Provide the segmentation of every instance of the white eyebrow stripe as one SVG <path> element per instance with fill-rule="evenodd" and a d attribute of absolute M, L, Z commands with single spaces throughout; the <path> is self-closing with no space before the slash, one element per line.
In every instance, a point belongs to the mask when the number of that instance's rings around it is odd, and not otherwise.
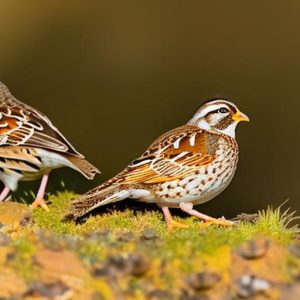
<path fill-rule="evenodd" d="M 217 110 L 222 107 L 230 108 L 231 106 L 235 108 L 238 112 L 238 109 L 236 105 L 228 101 L 220 99 L 215 100 L 216 103 L 212 102 L 204 105 L 204 107 L 200 107 L 200 109 L 195 113 L 194 117 L 200 118 L 205 116 L 210 112 Z M 221 101 L 220 102 L 220 103 L 217 102 Z"/>
<path fill-rule="evenodd" d="M 189 142 L 192 147 L 196 145 L 195 144 L 197 132 L 193 133 L 195 134 L 192 134 L 189 140 Z"/>
<path fill-rule="evenodd" d="M 224 106 L 223 102 L 222 104 L 218 104 L 210 105 L 202 109 L 199 115 L 198 116 L 202 117 L 207 115 L 210 112 L 217 110 L 221 107 L 223 107 L 226 105 L 227 107 L 226 103 Z"/>

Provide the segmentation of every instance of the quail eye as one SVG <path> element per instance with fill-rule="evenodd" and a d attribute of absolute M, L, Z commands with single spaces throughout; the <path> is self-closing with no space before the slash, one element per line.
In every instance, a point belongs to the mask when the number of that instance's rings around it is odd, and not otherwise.
<path fill-rule="evenodd" d="M 229 112 L 230 111 L 226 108 L 222 107 L 223 108 L 220 108 L 218 112 L 222 114 L 225 114 Z"/>

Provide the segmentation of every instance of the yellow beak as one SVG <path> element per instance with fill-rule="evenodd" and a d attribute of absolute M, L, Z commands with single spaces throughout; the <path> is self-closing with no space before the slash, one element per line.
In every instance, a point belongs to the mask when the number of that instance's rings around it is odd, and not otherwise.
<path fill-rule="evenodd" d="M 232 120 L 238 122 L 244 121 L 248 122 L 250 121 L 248 117 L 248 116 L 243 113 L 239 111 L 238 111 L 232 116 Z"/>

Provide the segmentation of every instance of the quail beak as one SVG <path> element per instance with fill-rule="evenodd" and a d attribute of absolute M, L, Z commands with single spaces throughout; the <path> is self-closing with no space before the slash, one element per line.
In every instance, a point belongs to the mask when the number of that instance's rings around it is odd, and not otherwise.
<path fill-rule="evenodd" d="M 243 113 L 239 111 L 238 111 L 232 116 L 232 120 L 236 122 L 239 122 L 244 121 L 248 122 L 250 121 L 248 117 L 248 116 Z"/>

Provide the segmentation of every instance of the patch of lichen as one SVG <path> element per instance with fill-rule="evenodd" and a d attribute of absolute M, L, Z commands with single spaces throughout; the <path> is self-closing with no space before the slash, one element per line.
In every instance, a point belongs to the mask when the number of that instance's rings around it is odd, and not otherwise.
<path fill-rule="evenodd" d="M 9 255 L 7 266 L 14 269 L 18 275 L 26 281 L 31 281 L 37 277 L 37 271 L 36 267 L 33 263 L 33 257 L 36 252 L 37 248 L 35 242 L 36 239 L 34 237 L 27 235 L 26 238 L 22 238 L 15 241 Z"/>
<path fill-rule="evenodd" d="M 69 191 L 49 196 L 50 203 L 50 212 L 46 212 L 40 209 L 34 211 L 32 223 L 24 227 L 20 226 L 15 233 L 11 249 L 14 254 L 7 264 L 12 268 L 27 282 L 37 277 L 37 267 L 34 263 L 34 256 L 40 249 L 55 248 L 74 252 L 87 269 L 91 277 L 87 285 L 93 290 L 100 292 L 105 299 L 114 299 L 114 290 L 104 277 L 94 277 L 94 269 L 100 266 L 105 270 L 110 268 L 108 264 L 111 257 L 119 257 L 127 259 L 131 254 L 145 258 L 146 270 L 137 275 L 129 273 L 109 277 L 113 284 L 130 294 L 127 299 L 144 299 L 144 291 L 154 289 L 169 290 L 175 298 L 179 296 L 180 290 L 185 288 L 184 278 L 190 274 L 209 271 L 218 273 L 222 278 L 222 284 L 218 287 L 220 291 L 228 285 L 232 279 L 231 272 L 232 265 L 235 259 L 235 249 L 245 242 L 262 236 L 277 246 L 272 246 L 273 253 L 277 253 L 280 260 L 279 264 L 266 264 L 266 268 L 271 267 L 278 272 L 281 281 L 291 282 L 299 272 L 300 260 L 289 254 L 286 246 L 292 242 L 296 234 L 296 229 L 287 226 L 293 216 L 276 209 L 269 208 L 259 213 L 256 222 L 242 222 L 232 227 L 224 228 L 207 225 L 194 218 L 175 218 L 180 222 L 188 224 L 188 228 L 178 229 L 168 232 L 162 214 L 157 211 L 135 212 L 129 209 L 118 211 L 114 210 L 94 216 L 87 217 L 84 222 L 78 223 L 63 220 L 74 194 Z M 268 272 L 262 270 L 262 263 L 251 262 L 253 271 L 259 273 Z M 144 233 L 150 230 L 153 234 L 150 238 Z"/>

